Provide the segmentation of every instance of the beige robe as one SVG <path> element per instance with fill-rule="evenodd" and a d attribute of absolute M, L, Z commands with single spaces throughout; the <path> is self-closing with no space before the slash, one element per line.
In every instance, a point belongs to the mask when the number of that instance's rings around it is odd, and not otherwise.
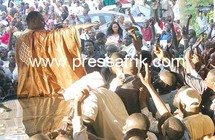
<path fill-rule="evenodd" d="M 23 97 L 46 96 L 51 96 L 70 86 L 73 83 L 80 78 L 85 75 L 85 71 L 81 64 L 79 67 L 79 63 L 81 63 L 80 44 L 77 30 L 73 27 L 69 28 L 65 28 L 52 31 L 41 30 L 39 31 L 34 31 L 30 30 L 22 35 L 19 39 L 17 43 L 16 50 L 16 60 L 18 67 L 18 86 L 17 93 L 18 97 Z M 36 60 L 38 63 L 34 63 Z"/>
<path fill-rule="evenodd" d="M 127 117 L 128 119 L 128 114 L 123 103 L 117 94 L 105 88 L 102 87 L 91 91 L 90 96 L 86 99 L 85 100 L 83 104 L 83 114 L 91 119 L 95 121 L 93 125 L 98 136 L 107 140 L 121 140 L 123 137 L 123 127 L 125 124 Z"/>
<path fill-rule="evenodd" d="M 184 122 L 186 126 L 190 133 L 191 139 L 192 140 L 203 140 L 203 137 L 206 136 L 213 136 L 214 132 L 215 132 L 214 125 L 212 120 L 209 116 L 201 114 L 201 113 L 193 115 L 192 115 L 185 118 L 184 117 Z"/>

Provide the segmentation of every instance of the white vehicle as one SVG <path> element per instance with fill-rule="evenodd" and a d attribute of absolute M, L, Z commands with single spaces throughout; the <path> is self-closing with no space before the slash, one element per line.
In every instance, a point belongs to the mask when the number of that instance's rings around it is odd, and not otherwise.
<path fill-rule="evenodd" d="M 108 23 L 110 23 L 112 19 L 112 15 L 114 15 L 116 19 L 120 16 L 124 16 L 125 18 L 129 16 L 118 12 L 110 11 L 106 11 L 98 10 L 96 11 L 89 11 L 88 15 L 90 16 L 91 20 L 91 22 L 100 22 L 101 24 L 102 25 Z M 76 16 L 80 17 L 79 18 L 81 22 L 84 22 L 84 18 L 83 14 L 81 14 Z"/>
<path fill-rule="evenodd" d="M 116 5 L 108 5 L 110 6 L 106 6 L 101 9 L 103 11 L 115 11 L 116 9 Z M 129 3 L 125 4 L 122 4 L 122 10 L 123 8 L 126 12 L 126 9 L 129 9 L 131 6 L 131 4 Z"/>
<path fill-rule="evenodd" d="M 146 18 L 150 17 L 150 6 L 146 4 L 145 6 L 141 5 L 138 5 L 140 12 L 144 14 Z M 108 5 L 110 6 L 106 6 L 101 9 L 103 11 L 115 11 L 116 9 L 116 5 Z M 126 10 L 129 9 L 131 7 L 131 3 L 126 3 L 128 4 L 122 4 L 122 9 L 124 9 L 124 11 L 128 11 Z M 127 13 L 128 12 L 124 13 L 127 14 Z"/>

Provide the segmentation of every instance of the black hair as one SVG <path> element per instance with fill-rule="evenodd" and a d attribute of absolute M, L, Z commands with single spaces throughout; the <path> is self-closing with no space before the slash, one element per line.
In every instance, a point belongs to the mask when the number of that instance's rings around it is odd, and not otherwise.
<path fill-rule="evenodd" d="M 146 139 L 147 133 L 146 135 L 147 131 L 145 130 L 143 130 L 135 128 L 133 129 L 132 129 L 126 132 L 126 133 L 123 138 L 123 140 L 130 140 L 128 139 L 134 136 L 137 136 L 139 139 L 144 140 Z"/>
<path fill-rule="evenodd" d="M 61 18 L 62 22 L 67 18 L 69 14 L 68 7 L 67 6 L 63 6 L 63 13 L 61 14 Z"/>
<path fill-rule="evenodd" d="M 158 118 L 158 129 L 159 133 L 163 134 L 162 133 L 162 126 L 167 119 L 173 116 L 172 115 L 172 114 L 168 112 L 166 113 L 165 113 L 161 116 Z"/>
<path fill-rule="evenodd" d="M 151 65 L 152 60 L 152 56 L 150 52 L 145 50 L 141 50 L 142 61 L 143 60 L 145 59 L 145 61 L 143 61 L 149 65 Z M 142 65 L 142 67 L 143 67 L 143 66 Z"/>
<path fill-rule="evenodd" d="M 87 42 L 89 42 L 93 44 L 94 47 L 95 45 L 95 43 L 91 40 L 86 40 L 85 39 L 84 44 Z"/>
<path fill-rule="evenodd" d="M 20 31 L 24 30 L 23 29 L 23 25 L 21 21 L 17 21 L 15 25 L 16 28 Z"/>
<path fill-rule="evenodd" d="M 118 26 L 118 33 L 120 38 L 124 37 L 123 36 L 123 31 L 119 24 L 120 23 L 113 21 L 115 22 L 112 22 L 109 26 L 107 30 L 107 37 L 113 34 L 114 32 L 112 28 L 113 24 L 117 24 Z"/>
<path fill-rule="evenodd" d="M 164 122 L 163 127 L 164 131 L 161 132 L 165 133 L 163 135 L 168 137 L 169 140 L 181 140 L 183 138 L 185 131 L 185 127 L 183 123 L 178 119 L 174 117 L 171 117 L 169 118 Z"/>
<path fill-rule="evenodd" d="M 98 32 L 96 35 L 96 39 L 100 38 L 105 37 L 105 34 L 102 32 Z"/>
<path fill-rule="evenodd" d="M 189 32 L 192 32 L 192 36 L 196 36 L 196 31 L 193 29 L 189 29 L 188 33 Z"/>
<path fill-rule="evenodd" d="M 39 15 L 41 15 L 40 12 L 36 11 L 33 11 L 29 13 L 26 18 L 27 25 L 29 25 L 30 21 L 35 18 Z"/>
<path fill-rule="evenodd" d="M 94 52 L 95 50 L 95 43 L 91 40 L 81 40 L 82 50 L 83 53 L 87 53 L 86 52 L 85 48 L 86 49 L 85 47 L 85 43 L 88 42 L 92 43 L 94 48 Z"/>

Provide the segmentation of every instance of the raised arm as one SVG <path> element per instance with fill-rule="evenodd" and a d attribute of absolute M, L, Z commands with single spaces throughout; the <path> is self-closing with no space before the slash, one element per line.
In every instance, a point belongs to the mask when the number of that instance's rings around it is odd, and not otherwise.
<path fill-rule="evenodd" d="M 152 6 L 153 12 L 153 16 L 156 22 L 159 23 L 160 21 L 158 15 L 158 2 L 154 2 Z"/>
<path fill-rule="evenodd" d="M 76 98 L 74 100 L 74 117 L 72 121 L 73 127 L 73 138 L 76 140 L 82 139 L 83 140 L 88 140 L 88 137 L 87 130 L 86 126 L 83 125 L 83 120 L 81 106 L 82 102 L 89 96 L 89 91 L 87 90 L 83 90 L 82 92 L 78 94 Z"/>
<path fill-rule="evenodd" d="M 155 31 L 154 22 L 155 22 L 153 18 L 152 18 L 148 21 L 150 21 L 150 25 L 152 32 L 151 45 L 155 43 Z"/>
<path fill-rule="evenodd" d="M 131 20 L 134 25 L 138 25 L 131 14 L 130 9 L 128 9 L 128 14 Z"/>
<path fill-rule="evenodd" d="M 207 35 L 206 40 L 209 40 L 211 37 L 211 33 L 212 35 L 213 28 L 215 25 L 213 22 L 210 24 L 210 30 L 208 34 Z"/>
<path fill-rule="evenodd" d="M 151 81 L 151 77 L 149 73 L 149 68 L 147 63 L 143 65 L 145 65 L 145 76 L 144 78 L 142 74 L 139 75 L 139 76 L 141 80 L 141 81 L 147 88 L 151 96 L 158 111 L 161 116 L 167 113 L 169 113 L 169 112 L 164 103 L 160 97 L 157 93 L 153 86 L 152 85 Z"/>
<path fill-rule="evenodd" d="M 100 25 L 100 23 L 93 23 L 89 24 L 79 24 L 71 27 L 75 27 L 79 30 L 82 29 L 86 29 L 91 27 Z"/>
<path fill-rule="evenodd" d="M 14 49 L 12 47 L 12 38 L 14 37 L 12 37 L 15 30 L 15 26 L 10 26 L 9 29 L 8 34 L 9 32 L 9 38 L 8 49 L 10 50 Z"/>
<path fill-rule="evenodd" d="M 131 35 L 133 38 L 134 46 L 137 52 L 139 58 L 139 54 L 141 53 L 142 42 L 141 41 L 137 36 L 135 32 L 135 29 L 133 28 L 129 29 L 128 31 Z"/>
<path fill-rule="evenodd" d="M 192 17 L 192 15 L 189 15 L 188 18 L 186 25 L 187 32 L 188 30 L 189 32 L 189 27 L 190 21 Z"/>
<path fill-rule="evenodd" d="M 171 27 L 172 33 L 172 39 L 174 47 L 174 49 L 178 51 L 178 44 L 176 35 L 173 22 L 173 18 L 170 23 L 169 23 Z"/>
<path fill-rule="evenodd" d="M 184 25 L 182 28 L 182 37 L 184 41 L 184 49 L 182 50 L 186 50 L 189 46 L 188 41 L 188 31 L 186 27 Z"/>

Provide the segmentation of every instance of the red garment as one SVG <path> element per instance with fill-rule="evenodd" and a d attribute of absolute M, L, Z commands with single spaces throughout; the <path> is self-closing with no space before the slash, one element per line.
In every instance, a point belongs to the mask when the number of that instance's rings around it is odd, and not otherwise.
<path fill-rule="evenodd" d="M 13 19 L 14 18 L 10 15 L 8 15 L 7 18 L 8 22 L 11 22 Z"/>
<path fill-rule="evenodd" d="M 164 23 L 163 22 L 159 20 L 158 23 L 159 27 L 162 29 L 163 29 Z"/>
<path fill-rule="evenodd" d="M 1 44 L 2 43 L 7 45 L 8 44 L 10 35 L 8 33 L 4 33 L 3 36 L 0 37 Z"/>
<path fill-rule="evenodd" d="M 163 29 L 164 25 L 164 22 L 160 21 L 159 20 L 158 24 L 161 29 Z M 174 24 L 174 31 L 176 32 L 181 28 L 179 27 L 178 26 Z"/>
<path fill-rule="evenodd" d="M 141 30 L 143 37 L 143 39 L 146 41 L 150 41 L 152 37 L 152 31 L 151 27 L 146 28 L 146 29 L 142 27 L 141 26 Z"/>
<path fill-rule="evenodd" d="M 120 0 L 120 3 L 123 4 L 128 3 L 128 0 Z"/>

